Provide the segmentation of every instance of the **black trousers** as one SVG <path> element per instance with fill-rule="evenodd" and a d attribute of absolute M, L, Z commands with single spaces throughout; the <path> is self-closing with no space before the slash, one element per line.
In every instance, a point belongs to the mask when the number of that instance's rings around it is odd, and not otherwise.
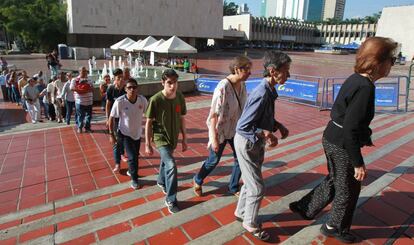
<path fill-rule="evenodd" d="M 332 205 L 327 223 L 330 226 L 336 227 L 340 231 L 348 231 L 351 225 L 358 198 L 361 188 L 361 183 L 354 178 L 354 168 L 351 163 L 349 156 L 345 150 L 345 149 L 330 143 L 325 139 L 322 140 L 327 162 L 329 173 L 323 181 L 309 193 L 298 202 L 298 208 L 302 210 L 308 217 L 314 217 L 326 207 L 329 203 L 333 202 Z"/>

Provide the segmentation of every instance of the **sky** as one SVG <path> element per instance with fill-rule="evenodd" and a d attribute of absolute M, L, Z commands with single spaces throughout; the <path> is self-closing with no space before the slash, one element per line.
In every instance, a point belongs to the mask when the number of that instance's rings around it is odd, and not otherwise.
<path fill-rule="evenodd" d="M 414 5 L 414 0 L 346 0 L 344 16 L 344 19 L 349 18 L 356 18 L 361 17 L 370 16 L 381 11 L 383 7 L 389 6 L 410 5 Z M 237 4 L 246 3 L 248 6 L 252 15 L 256 16 L 260 16 L 260 10 L 261 0 L 226 0 L 229 2 L 233 1 Z"/>

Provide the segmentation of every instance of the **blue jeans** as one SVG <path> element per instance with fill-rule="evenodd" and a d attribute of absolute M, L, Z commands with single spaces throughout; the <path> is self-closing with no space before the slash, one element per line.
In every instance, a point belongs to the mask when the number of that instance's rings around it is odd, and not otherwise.
<path fill-rule="evenodd" d="M 44 112 L 44 114 L 45 118 L 49 118 L 49 110 L 48 103 L 44 103 L 43 101 L 43 97 L 41 98 L 39 98 L 40 107 L 43 108 Z"/>
<path fill-rule="evenodd" d="M 124 154 L 124 145 L 122 141 L 118 141 L 118 131 L 119 119 L 117 118 L 115 118 L 115 122 L 112 130 L 113 132 L 117 132 L 117 140 L 115 144 L 113 146 L 113 152 L 116 165 L 121 163 L 121 155 Z"/>
<path fill-rule="evenodd" d="M 92 110 L 92 105 L 85 106 L 77 103 L 75 103 L 76 111 L 77 119 L 76 117 L 77 122 L 77 128 L 82 129 L 84 126 L 86 130 L 91 128 Z"/>
<path fill-rule="evenodd" d="M 140 139 L 136 140 L 135 140 L 128 136 L 124 135 L 119 131 L 118 130 L 117 137 L 117 141 L 123 145 L 126 151 L 128 158 L 128 162 L 129 172 L 131 175 L 131 180 L 137 182 L 138 180 L 138 161 L 140 145 Z"/>
<path fill-rule="evenodd" d="M 232 174 L 230 180 L 228 188 L 231 193 L 235 193 L 239 191 L 239 182 L 241 175 L 241 173 L 236 153 L 234 146 L 234 138 L 230 139 L 227 139 L 219 145 L 219 148 L 217 153 L 213 151 L 211 147 L 209 149 L 209 156 L 204 162 L 198 174 L 195 175 L 194 180 L 198 185 L 202 185 L 204 180 L 211 172 L 217 165 L 220 161 L 222 154 L 227 143 L 229 143 L 233 151 L 234 163 L 232 170 Z"/>
<path fill-rule="evenodd" d="M 75 102 L 65 100 L 66 112 L 66 117 L 65 117 L 67 125 L 70 125 L 70 121 L 73 110 L 75 106 Z M 76 115 L 76 112 L 75 113 Z M 76 119 L 75 120 L 76 122 Z"/>
<path fill-rule="evenodd" d="M 14 103 L 16 102 L 14 97 L 13 95 L 13 91 L 12 87 L 7 87 L 7 92 L 9 100 L 13 103 Z"/>
<path fill-rule="evenodd" d="M 20 93 L 17 87 L 12 87 L 12 95 L 14 99 L 15 103 L 21 103 L 21 98 Z"/>
<path fill-rule="evenodd" d="M 166 199 L 167 202 L 176 202 L 177 187 L 178 183 L 177 176 L 177 169 L 174 157 L 173 156 L 173 149 L 169 146 L 162 146 L 158 148 L 158 150 L 161 158 L 160 167 L 157 183 L 164 186 L 166 190 L 167 194 Z"/>

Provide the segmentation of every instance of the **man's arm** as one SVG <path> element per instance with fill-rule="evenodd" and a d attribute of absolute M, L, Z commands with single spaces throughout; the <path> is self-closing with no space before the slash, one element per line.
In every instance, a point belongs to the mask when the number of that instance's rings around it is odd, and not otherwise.
<path fill-rule="evenodd" d="M 112 145 L 116 143 L 115 136 L 114 132 L 113 131 L 114 120 L 112 119 L 115 117 L 109 116 L 108 120 L 109 136 L 109 140 Z"/>
<path fill-rule="evenodd" d="M 186 128 L 185 117 L 183 114 L 180 118 L 181 122 L 181 126 L 180 130 L 182 135 L 182 150 L 183 152 L 187 150 L 187 141 Z"/>
<path fill-rule="evenodd" d="M 153 134 L 152 126 L 153 120 L 152 118 L 147 118 L 145 126 L 145 150 L 146 154 L 151 155 L 149 156 L 153 155 L 153 151 L 151 143 L 153 139 L 152 140 Z"/>

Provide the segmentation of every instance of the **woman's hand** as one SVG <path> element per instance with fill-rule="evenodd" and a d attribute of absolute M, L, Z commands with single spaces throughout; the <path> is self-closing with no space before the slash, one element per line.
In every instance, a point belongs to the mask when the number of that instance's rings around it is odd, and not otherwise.
<path fill-rule="evenodd" d="M 354 175 L 355 179 L 359 181 L 363 181 L 366 177 L 367 173 L 365 166 L 365 165 L 360 166 L 362 167 L 355 167 L 354 170 Z"/>

